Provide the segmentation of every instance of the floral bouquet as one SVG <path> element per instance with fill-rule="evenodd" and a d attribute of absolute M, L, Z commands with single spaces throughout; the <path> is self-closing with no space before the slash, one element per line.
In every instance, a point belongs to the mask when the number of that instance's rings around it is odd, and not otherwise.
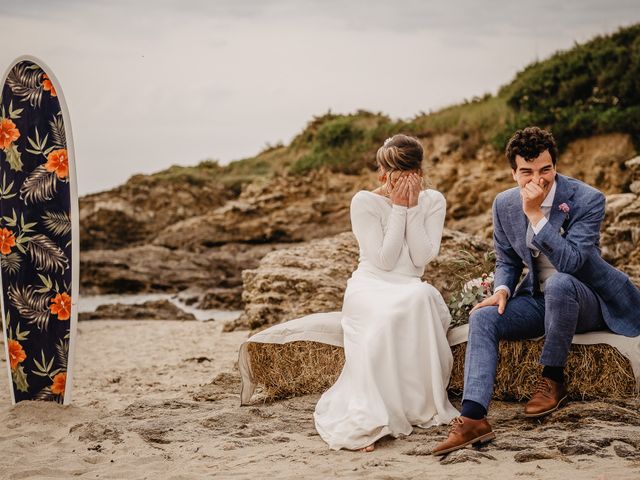
<path fill-rule="evenodd" d="M 450 300 L 448 306 L 452 317 L 451 328 L 468 323 L 469 313 L 474 306 L 485 298 L 492 294 L 494 285 L 494 276 L 493 272 L 489 274 L 483 273 L 480 277 L 470 280 L 463 285 L 462 289 L 457 295 L 453 295 Z"/>

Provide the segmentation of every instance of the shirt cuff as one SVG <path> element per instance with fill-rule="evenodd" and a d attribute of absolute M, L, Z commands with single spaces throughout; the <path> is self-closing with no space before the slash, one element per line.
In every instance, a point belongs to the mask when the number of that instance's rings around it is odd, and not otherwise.
<path fill-rule="evenodd" d="M 393 210 L 395 210 L 403 212 L 407 212 L 408 208 L 406 206 L 395 204 L 393 204 L 392 207 Z"/>
<path fill-rule="evenodd" d="M 494 294 L 498 292 L 500 290 L 505 290 L 507 293 L 508 294 L 507 299 L 509 299 L 511 295 L 511 292 L 509 287 L 505 285 L 500 285 L 494 289 Z"/>
<path fill-rule="evenodd" d="M 548 222 L 548 221 L 546 217 L 543 217 L 542 219 L 538 221 L 539 222 L 535 225 L 536 226 L 532 225 L 532 229 L 535 235 L 537 235 Z"/>

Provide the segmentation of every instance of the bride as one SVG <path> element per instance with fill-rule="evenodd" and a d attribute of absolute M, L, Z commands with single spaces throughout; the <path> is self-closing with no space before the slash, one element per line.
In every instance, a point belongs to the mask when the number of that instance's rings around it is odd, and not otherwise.
<path fill-rule="evenodd" d="M 376 154 L 381 186 L 373 191 L 358 191 L 351 201 L 351 223 L 360 248 L 359 265 L 348 281 L 344 297 L 341 320 L 344 336 L 345 365 L 336 383 L 322 395 L 315 409 L 314 418 L 317 431 L 330 448 L 372 451 L 377 440 L 388 434 L 394 437 L 411 434 L 414 426 L 425 427 L 447 423 L 459 414 L 449 402 L 446 391 L 453 361 L 446 334 L 451 318 L 442 296 L 431 284 L 420 281 L 426 264 L 438 255 L 445 216 L 445 199 L 439 191 L 421 189 L 423 148 L 417 139 L 399 134 L 387 140 Z"/>

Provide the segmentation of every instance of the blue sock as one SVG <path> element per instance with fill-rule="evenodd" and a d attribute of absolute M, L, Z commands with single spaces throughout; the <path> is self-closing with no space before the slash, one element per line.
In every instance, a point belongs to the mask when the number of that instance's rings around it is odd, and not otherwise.
<path fill-rule="evenodd" d="M 487 409 L 480 404 L 474 401 L 470 400 L 463 400 L 462 404 L 462 408 L 461 415 L 462 416 L 476 420 L 480 420 L 484 418 L 487 413 Z"/>

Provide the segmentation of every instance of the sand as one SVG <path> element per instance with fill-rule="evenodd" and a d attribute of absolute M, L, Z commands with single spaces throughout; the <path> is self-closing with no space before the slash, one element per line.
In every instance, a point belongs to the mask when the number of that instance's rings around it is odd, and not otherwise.
<path fill-rule="evenodd" d="M 373 453 L 330 451 L 314 431 L 312 415 L 317 395 L 264 404 L 258 400 L 251 406 L 239 407 L 239 378 L 235 364 L 239 345 L 249 335 L 245 331 L 222 333 L 221 322 L 105 321 L 80 322 L 74 400 L 69 408 L 45 402 L 23 402 L 11 408 L 7 389 L 6 364 L 0 360 L 3 381 L 0 400 L 0 479 L 92 478 L 145 479 L 250 478 L 428 478 L 475 479 L 523 478 L 544 479 L 640 479 L 640 404 L 639 400 L 574 402 L 543 421 L 528 421 L 521 417 L 521 404 L 495 403 L 490 417 L 498 436 L 495 442 L 478 450 L 468 448 L 439 459 L 428 454 L 431 448 L 446 435 L 446 426 L 417 431 L 407 438 L 383 441 Z"/>

